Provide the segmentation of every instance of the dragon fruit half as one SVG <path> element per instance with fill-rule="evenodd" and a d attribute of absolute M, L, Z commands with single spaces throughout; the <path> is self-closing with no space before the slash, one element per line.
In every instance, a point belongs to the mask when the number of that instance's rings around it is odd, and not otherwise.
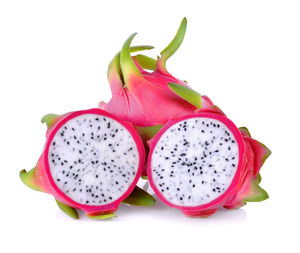
<path fill-rule="evenodd" d="M 175 94 L 169 87 L 169 83 L 176 83 L 187 87 L 186 83 L 172 76 L 166 69 L 166 60 L 175 53 L 182 43 L 186 31 L 187 21 L 184 17 L 175 37 L 169 45 L 161 52 L 161 56 L 156 60 L 143 55 L 139 55 L 131 57 L 130 52 L 153 48 L 149 46 L 143 46 L 130 48 L 130 44 L 136 34 L 131 35 L 125 43 L 121 52 L 117 54 L 109 65 L 108 74 L 108 78 L 112 93 L 112 98 L 107 104 L 102 101 L 99 105 L 100 108 L 116 115 L 123 119 L 131 122 L 140 127 L 146 127 L 164 124 L 171 118 L 177 116 L 182 116 L 194 112 L 196 107 Z M 202 96 L 202 107 L 212 106 L 212 103 L 207 96 Z M 151 72 L 145 70 L 150 70 Z"/>
<path fill-rule="evenodd" d="M 168 205 L 180 209 L 186 216 L 195 217 L 206 217 L 214 213 L 221 207 L 230 209 L 241 207 L 248 201 L 261 201 L 267 199 L 268 195 L 259 185 L 261 179 L 259 170 L 271 152 L 265 145 L 251 138 L 249 131 L 245 127 L 238 129 L 225 115 L 222 111 L 215 107 L 198 109 L 195 113 L 183 117 L 170 120 L 149 143 L 150 149 L 148 160 L 148 178 L 151 186 L 159 198 Z"/>
<path fill-rule="evenodd" d="M 83 210 L 89 218 L 100 219 L 115 217 L 114 213 L 122 201 L 129 204 L 140 205 L 154 205 L 154 198 L 135 185 L 141 174 L 145 159 L 145 152 L 143 144 L 138 134 L 132 125 L 100 109 L 91 109 L 89 110 L 72 112 L 61 116 L 48 114 L 41 120 L 48 125 L 44 150 L 35 168 L 28 172 L 21 170 L 20 175 L 23 182 L 30 188 L 52 194 L 55 198 L 59 207 L 71 217 L 78 218 L 77 209 Z"/>

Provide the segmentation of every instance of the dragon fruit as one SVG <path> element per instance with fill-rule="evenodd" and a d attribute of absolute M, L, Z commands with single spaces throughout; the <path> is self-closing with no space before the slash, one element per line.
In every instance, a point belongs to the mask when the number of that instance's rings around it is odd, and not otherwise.
<path fill-rule="evenodd" d="M 130 48 L 130 44 L 136 34 L 131 35 L 124 44 L 121 52 L 117 54 L 109 65 L 108 74 L 108 78 L 112 93 L 112 98 L 108 103 L 100 102 L 99 107 L 115 115 L 140 127 L 147 127 L 165 124 L 172 117 L 179 117 L 194 112 L 196 107 L 175 94 L 169 87 L 169 83 L 176 83 L 187 87 L 186 83 L 172 76 L 166 69 L 166 61 L 175 53 L 182 43 L 186 31 L 187 21 L 184 17 L 175 37 L 169 45 L 161 52 L 161 56 L 157 58 L 157 61 L 149 57 L 143 55 L 139 55 L 131 57 L 130 52 L 153 48 L 149 46 Z M 208 107 L 213 104 L 207 96 L 202 96 L 202 107 Z"/>
<path fill-rule="evenodd" d="M 30 188 L 52 194 L 55 198 L 58 205 L 65 213 L 74 218 L 78 218 L 77 209 L 83 210 L 89 218 L 100 219 L 115 217 L 114 213 L 122 201 L 129 204 L 144 205 L 154 205 L 154 198 L 136 186 L 144 164 L 145 156 L 144 146 L 139 136 L 130 123 L 125 122 L 99 108 L 68 113 L 62 116 L 50 114 L 45 116 L 41 121 L 47 123 L 46 143 L 42 154 L 35 168 L 28 172 L 21 170 L 20 175 L 23 182 Z"/>
<path fill-rule="evenodd" d="M 151 186 L 158 197 L 166 204 L 181 210 L 188 217 L 206 217 L 214 213 L 221 207 L 229 209 L 240 207 L 251 201 L 261 201 L 267 199 L 268 195 L 259 185 L 261 179 L 259 170 L 271 152 L 266 146 L 252 138 L 246 127 L 238 129 L 225 115 L 218 107 L 213 107 L 201 109 L 192 114 L 170 120 L 149 143 L 150 149 L 148 160 L 148 178 Z M 182 87 L 174 85 L 175 89 Z"/>
<path fill-rule="evenodd" d="M 89 218 L 104 219 L 114 217 L 117 209 L 121 202 L 134 205 L 154 205 L 155 199 L 136 185 L 140 176 L 148 176 L 149 182 L 157 196 L 166 204 L 181 210 L 188 217 L 207 217 L 223 207 L 229 209 L 240 207 L 251 201 L 261 201 L 268 198 L 268 194 L 259 186 L 261 179 L 259 172 L 264 162 L 271 153 L 266 146 L 252 138 L 247 128 L 237 128 L 209 98 L 194 91 L 185 82 L 174 77 L 166 70 L 166 62 L 179 48 L 185 35 L 187 22 L 184 17 L 174 38 L 156 60 L 141 54 L 130 56 L 134 52 L 153 49 L 153 46 L 130 46 L 136 34 L 132 34 L 125 42 L 121 51 L 112 60 L 108 69 L 108 78 L 113 97 L 108 103 L 100 102 L 99 109 L 94 109 L 68 113 L 64 115 L 47 115 L 41 120 L 48 125 L 45 148 L 35 168 L 28 172 L 23 169 L 20 173 L 21 180 L 30 188 L 52 194 L 55 198 L 60 209 L 73 218 L 78 218 L 77 209 L 83 210 Z"/>

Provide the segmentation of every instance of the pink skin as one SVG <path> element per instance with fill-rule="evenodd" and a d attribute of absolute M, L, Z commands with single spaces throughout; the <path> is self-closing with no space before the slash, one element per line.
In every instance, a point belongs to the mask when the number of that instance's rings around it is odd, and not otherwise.
<path fill-rule="evenodd" d="M 242 129 L 239 129 L 242 135 L 245 143 L 246 154 L 243 169 L 243 174 L 240 179 L 238 188 L 231 196 L 224 207 L 228 209 L 238 208 L 246 204 L 246 200 L 248 196 L 258 194 L 253 186 L 253 182 L 260 176 L 258 174 L 263 164 L 267 158 L 271 155 L 271 151 L 263 144 L 252 138 L 248 132 L 246 132 Z"/>
<path fill-rule="evenodd" d="M 35 176 L 35 184 L 44 191 L 53 195 L 57 199 L 64 204 L 82 210 L 89 215 L 96 215 L 109 213 L 113 213 L 118 207 L 121 202 L 127 197 L 128 197 L 133 190 L 137 182 L 140 177 L 143 167 L 145 158 L 145 154 L 144 147 L 140 138 L 130 123 L 125 122 L 110 114 L 102 110 L 98 109 L 89 109 L 91 110 L 80 111 L 74 112 L 61 117 L 55 125 L 51 128 L 47 134 L 47 139 L 44 151 L 38 162 L 37 168 Z M 106 116 L 115 120 L 125 127 L 131 134 L 137 145 L 140 159 L 139 164 L 138 170 L 136 176 L 134 180 L 125 193 L 118 199 L 111 203 L 106 205 L 96 206 L 83 205 L 74 201 L 62 192 L 57 186 L 52 178 L 48 161 L 48 156 L 49 146 L 56 133 L 65 123 L 73 118 L 85 114 L 95 114 L 99 115 Z"/>
<path fill-rule="evenodd" d="M 107 104 L 102 102 L 99 104 L 99 108 L 103 109 L 118 116 L 125 120 L 129 121 L 138 126 L 144 127 L 156 125 L 165 124 L 170 118 L 183 116 L 194 112 L 197 108 L 174 93 L 168 86 L 169 83 L 177 83 L 187 87 L 185 83 L 175 78 L 169 74 L 163 73 L 158 70 L 156 70 L 150 73 L 144 70 L 135 62 L 142 75 L 142 78 L 134 74 L 130 75 L 128 83 L 131 84 L 127 87 L 123 87 L 122 83 L 117 73 L 111 74 L 109 80 L 112 93 L 112 99 Z M 202 96 L 202 103 L 203 109 L 212 105 L 211 100 L 206 96 Z"/>
<path fill-rule="evenodd" d="M 235 126 L 233 122 L 228 119 L 219 109 L 214 109 L 199 109 L 196 113 L 179 118 L 170 120 L 149 143 L 150 149 L 147 172 L 150 185 L 158 197 L 166 204 L 182 211 L 186 216 L 193 217 L 207 217 L 216 212 L 219 208 L 224 207 L 230 209 L 239 207 L 245 204 L 245 201 L 250 194 L 252 181 L 255 180 L 264 160 L 270 155 L 270 151 L 262 144 L 253 139 Z M 225 124 L 232 132 L 239 146 L 239 161 L 236 173 L 231 184 L 224 194 L 209 203 L 200 206 L 190 207 L 175 205 L 164 198 L 153 182 L 151 166 L 151 157 L 155 146 L 160 138 L 168 128 L 180 121 L 191 118 L 194 117 L 205 117 L 219 120 Z"/>

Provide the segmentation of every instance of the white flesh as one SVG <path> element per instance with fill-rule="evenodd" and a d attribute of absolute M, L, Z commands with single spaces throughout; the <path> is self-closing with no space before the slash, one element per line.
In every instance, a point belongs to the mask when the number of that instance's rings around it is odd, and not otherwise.
<path fill-rule="evenodd" d="M 205 204 L 210 202 L 222 195 L 229 187 L 235 175 L 238 166 L 239 158 L 239 152 L 238 145 L 233 135 L 226 125 L 219 121 L 214 119 L 197 117 L 181 121 L 170 127 L 161 137 L 154 148 L 151 160 L 151 165 L 152 175 L 154 183 L 163 196 L 170 202 L 177 205 L 186 206 L 196 206 Z"/>
<path fill-rule="evenodd" d="M 122 196 L 126 192 L 136 176 L 139 164 L 139 153 L 135 142 L 129 131 L 118 122 L 108 117 L 94 114 L 86 114 L 74 118 L 69 121 L 58 130 L 51 142 L 48 155 L 48 159 L 52 176 L 59 189 L 76 202 L 88 205 L 102 205 L 110 203 Z"/>

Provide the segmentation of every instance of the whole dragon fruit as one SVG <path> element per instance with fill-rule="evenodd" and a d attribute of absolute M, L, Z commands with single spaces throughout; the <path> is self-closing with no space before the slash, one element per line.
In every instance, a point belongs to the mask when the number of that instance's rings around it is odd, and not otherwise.
<path fill-rule="evenodd" d="M 89 218 L 98 219 L 111 218 L 121 202 L 137 205 L 154 205 L 154 198 L 135 185 L 141 174 L 145 159 L 145 153 L 143 144 L 135 129 L 128 123 L 100 109 L 91 109 L 83 111 L 72 112 L 61 116 L 55 115 L 46 115 L 41 121 L 47 123 L 48 127 L 45 146 L 44 150 L 35 168 L 28 172 L 21 170 L 20 175 L 23 182 L 30 188 L 52 194 L 55 198 L 58 205 L 65 213 L 74 218 L 78 218 L 77 209 L 83 210 Z"/>
<path fill-rule="evenodd" d="M 164 124 L 171 118 L 177 116 L 182 116 L 194 112 L 196 107 L 175 94 L 169 87 L 169 83 L 176 83 L 187 87 L 186 83 L 172 76 L 166 69 L 166 60 L 175 53 L 182 43 L 186 31 L 187 21 L 185 17 L 181 23 L 180 27 L 175 37 L 169 45 L 161 52 L 161 56 L 156 60 L 143 55 L 131 56 L 129 51 L 133 52 L 153 48 L 149 46 L 143 46 L 130 48 L 130 44 L 136 34 L 131 35 L 127 40 L 124 45 L 121 52 L 117 54 L 109 65 L 108 74 L 108 78 L 112 93 L 112 98 L 107 104 L 102 101 L 99 105 L 100 108 L 116 115 L 123 119 L 131 122 L 137 126 L 142 127 L 146 127 Z M 207 96 L 202 96 L 202 107 L 212 106 L 212 103 Z M 151 72 L 146 71 L 145 69 L 151 70 Z"/>
<path fill-rule="evenodd" d="M 148 160 L 148 178 L 151 186 L 159 198 L 168 205 L 180 209 L 186 216 L 195 217 L 206 217 L 212 214 L 222 207 L 230 209 L 241 207 L 249 201 L 261 201 L 267 199 L 268 195 L 259 185 L 261 179 L 259 170 L 271 152 L 265 145 L 251 138 L 249 131 L 245 127 L 238 129 L 225 115 L 222 111 L 215 107 L 200 109 L 196 112 L 183 117 L 170 120 L 149 143 L 150 149 Z"/>

